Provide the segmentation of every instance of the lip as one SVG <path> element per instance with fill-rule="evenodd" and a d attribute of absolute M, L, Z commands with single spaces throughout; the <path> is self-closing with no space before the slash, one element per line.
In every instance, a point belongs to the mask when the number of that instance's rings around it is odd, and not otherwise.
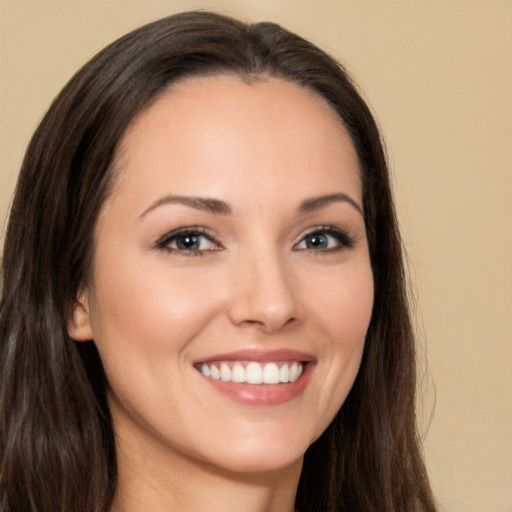
<path fill-rule="evenodd" d="M 309 383 L 316 364 L 316 358 L 309 354 L 293 350 L 272 350 L 268 351 L 258 350 L 242 350 L 237 352 L 221 353 L 198 360 L 193 364 L 210 363 L 221 361 L 253 361 L 262 363 L 271 362 L 277 362 L 296 361 L 304 364 L 304 372 L 295 382 L 272 385 L 263 384 L 259 385 L 242 383 L 226 382 L 210 378 L 203 375 L 198 371 L 198 375 L 217 392 L 234 401 L 245 405 L 258 406 L 276 406 L 289 402 L 298 397 L 303 393 Z"/>
<path fill-rule="evenodd" d="M 278 350 L 243 350 L 226 353 L 221 353 L 199 359 L 193 362 L 194 365 L 204 363 L 210 363 L 220 361 L 252 361 L 264 363 L 271 362 L 279 362 L 294 361 L 306 363 L 311 363 L 316 361 L 315 357 L 307 353 L 293 350 L 280 349 Z"/>

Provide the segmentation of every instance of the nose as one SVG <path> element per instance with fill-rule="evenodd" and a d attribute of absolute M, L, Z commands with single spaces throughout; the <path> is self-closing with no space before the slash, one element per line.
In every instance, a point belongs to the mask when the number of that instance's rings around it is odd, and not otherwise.
<path fill-rule="evenodd" d="M 263 255 L 260 251 L 259 255 L 244 259 L 237 265 L 238 269 L 232 273 L 231 290 L 231 299 L 228 308 L 228 314 L 232 322 L 239 327 L 252 326 L 258 328 L 267 333 L 276 332 L 299 321 L 301 316 L 301 310 L 296 280 L 293 275 L 293 271 L 279 255 L 275 254 Z"/>

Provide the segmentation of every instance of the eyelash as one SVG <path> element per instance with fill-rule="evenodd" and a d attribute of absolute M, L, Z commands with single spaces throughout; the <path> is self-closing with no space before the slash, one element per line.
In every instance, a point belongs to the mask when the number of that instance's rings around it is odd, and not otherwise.
<path fill-rule="evenodd" d="M 214 252 L 222 249 L 222 247 L 214 238 L 207 229 L 197 226 L 188 226 L 190 227 L 179 228 L 168 233 L 161 238 L 156 243 L 156 249 L 160 250 L 164 250 L 170 253 L 174 253 L 183 256 L 202 256 L 208 252 Z M 200 237 L 208 239 L 216 247 L 211 249 L 183 249 L 170 247 L 170 244 L 177 241 L 179 237 L 187 238 L 185 237 Z"/>
<path fill-rule="evenodd" d="M 203 256 L 209 252 L 214 252 L 224 249 L 215 239 L 206 228 L 197 226 L 190 226 L 177 229 L 166 234 L 156 242 L 155 246 L 157 250 L 163 250 L 183 256 Z M 334 226 L 320 226 L 311 229 L 303 235 L 299 242 L 294 245 L 293 249 L 297 251 L 305 250 L 311 253 L 332 253 L 352 248 L 354 244 L 354 239 L 344 230 Z M 170 247 L 171 244 L 176 242 L 180 238 L 192 237 L 205 238 L 216 247 L 209 249 L 181 249 L 177 247 Z M 305 242 L 308 237 L 312 237 L 314 235 L 322 235 L 334 238 L 338 244 L 336 247 L 324 248 L 314 248 L 308 247 L 302 248 L 298 248 L 299 245 Z"/>
<path fill-rule="evenodd" d="M 314 235 L 326 235 L 335 239 L 338 244 L 336 247 L 315 249 L 313 248 L 295 249 L 298 250 L 306 250 L 312 253 L 330 253 L 337 252 L 352 248 L 354 245 L 354 239 L 350 236 L 348 232 L 340 228 L 333 226 L 319 226 L 309 230 L 294 247 L 294 249 L 304 242 L 305 242 L 308 237 L 312 237 Z"/>

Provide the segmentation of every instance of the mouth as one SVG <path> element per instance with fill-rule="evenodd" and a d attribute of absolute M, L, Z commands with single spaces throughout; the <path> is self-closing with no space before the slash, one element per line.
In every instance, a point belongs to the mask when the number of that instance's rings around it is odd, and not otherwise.
<path fill-rule="evenodd" d="M 282 404 L 300 396 L 306 388 L 309 382 L 315 366 L 316 359 L 312 355 L 289 350 L 277 351 L 240 351 L 233 353 L 216 355 L 207 359 L 196 361 L 194 366 L 204 380 L 210 384 L 218 392 L 240 403 L 251 405 L 261 405 L 266 406 Z"/>
<path fill-rule="evenodd" d="M 208 363 L 204 362 L 194 366 L 206 377 L 215 380 L 220 380 L 224 382 L 240 383 L 245 383 L 255 385 L 275 385 L 293 383 L 303 374 L 307 363 L 299 361 L 289 361 L 285 362 L 273 361 L 264 363 L 255 361 L 219 361 Z"/>

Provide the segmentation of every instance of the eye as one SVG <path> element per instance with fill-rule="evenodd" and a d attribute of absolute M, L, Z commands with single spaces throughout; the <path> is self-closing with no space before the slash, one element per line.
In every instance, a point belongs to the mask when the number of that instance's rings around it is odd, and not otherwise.
<path fill-rule="evenodd" d="M 157 249 L 163 249 L 172 252 L 182 253 L 184 255 L 201 255 L 206 252 L 220 250 L 220 246 L 210 235 L 205 232 L 204 228 L 181 228 L 167 234 L 158 241 L 156 245 Z"/>
<path fill-rule="evenodd" d="M 346 231 L 332 226 L 328 227 L 316 228 L 305 235 L 299 243 L 295 245 L 294 250 L 331 251 L 340 250 L 353 247 L 354 241 Z"/>

